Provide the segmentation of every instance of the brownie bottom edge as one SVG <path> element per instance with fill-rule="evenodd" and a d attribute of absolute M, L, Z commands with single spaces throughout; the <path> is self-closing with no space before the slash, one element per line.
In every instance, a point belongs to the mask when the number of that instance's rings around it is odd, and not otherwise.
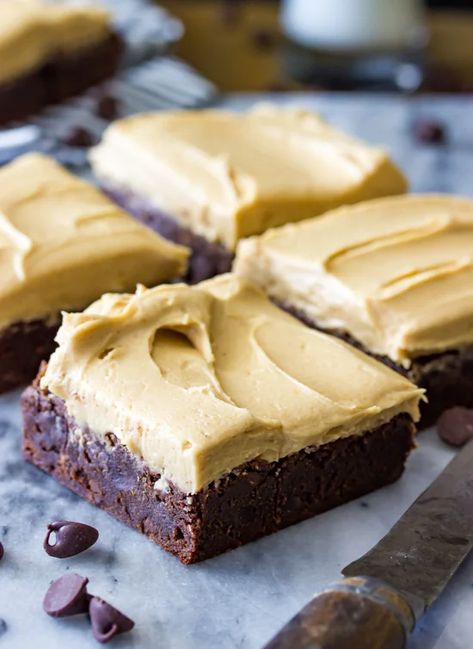
<path fill-rule="evenodd" d="M 413 438 L 415 428 L 409 415 L 401 413 L 387 423 L 363 435 L 338 440 L 317 448 L 311 447 L 275 462 L 250 461 L 196 494 L 186 494 L 172 484 L 161 490 L 156 487 L 160 476 L 149 469 L 110 433 L 100 440 L 87 431 L 81 431 L 82 442 L 78 442 L 77 426 L 68 414 L 63 401 L 40 390 L 35 383 L 25 391 L 22 400 L 24 424 L 23 453 L 27 460 L 51 475 L 74 492 L 142 533 L 187 564 L 207 559 L 330 509 L 392 482 L 402 474 L 406 458 L 414 445 Z"/>

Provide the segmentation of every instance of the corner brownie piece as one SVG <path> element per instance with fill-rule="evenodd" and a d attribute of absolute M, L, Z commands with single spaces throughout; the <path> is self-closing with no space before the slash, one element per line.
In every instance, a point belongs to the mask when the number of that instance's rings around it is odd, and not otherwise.
<path fill-rule="evenodd" d="M 419 195 L 381 199 L 334 211 L 319 219 L 269 232 L 242 243 L 237 253 L 235 272 L 256 282 L 274 300 L 312 326 L 339 336 L 381 360 L 426 390 L 428 402 L 421 404 L 421 426 L 433 424 L 444 410 L 455 405 L 473 407 L 473 201 L 449 196 Z"/>
<path fill-rule="evenodd" d="M 78 494 L 142 532 L 187 563 L 208 558 L 340 504 L 398 478 L 413 444 L 414 424 L 422 391 L 393 371 L 336 338 L 311 330 L 272 304 L 257 288 L 229 274 L 196 286 L 174 285 L 139 291 L 134 295 L 105 295 L 81 314 L 65 314 L 58 336 L 59 346 L 40 377 L 23 395 L 25 457 Z"/>
<path fill-rule="evenodd" d="M 134 290 L 137 282 L 152 285 L 182 276 L 186 269 L 187 250 L 161 238 L 137 223 L 93 186 L 73 176 L 53 160 L 43 155 L 29 153 L 0 170 L 0 393 L 31 381 L 37 372 L 41 360 L 47 359 L 54 349 L 54 337 L 59 325 L 61 310 L 82 309 L 106 291 Z"/>
<path fill-rule="evenodd" d="M 229 270 L 237 242 L 242 238 L 263 232 L 268 228 L 318 215 L 331 208 L 379 196 L 401 193 L 406 190 L 405 178 L 384 152 L 366 145 L 335 129 L 310 112 L 271 106 L 261 106 L 242 114 L 214 110 L 142 114 L 117 121 L 108 128 L 101 143 L 91 151 L 91 165 L 108 194 L 138 219 L 172 240 L 191 247 L 193 252 L 190 262 L 189 280 L 195 282 Z"/>
<path fill-rule="evenodd" d="M 1 3 L 0 40 L 0 124 L 21 119 L 39 110 L 47 104 L 57 102 L 78 93 L 112 75 L 118 66 L 122 50 L 121 40 L 111 29 L 109 15 L 99 8 L 52 4 L 43 0 L 9 0 Z"/>

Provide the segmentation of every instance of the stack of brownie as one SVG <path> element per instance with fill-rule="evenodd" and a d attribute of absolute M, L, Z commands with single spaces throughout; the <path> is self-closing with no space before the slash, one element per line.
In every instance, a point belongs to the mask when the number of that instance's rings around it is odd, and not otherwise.
<path fill-rule="evenodd" d="M 23 448 L 26 459 L 53 476 L 68 488 L 150 537 L 185 563 L 202 560 L 266 535 L 398 479 L 413 445 L 416 422 L 432 423 L 443 409 L 454 404 L 473 406 L 473 202 L 447 197 L 406 196 L 406 179 L 385 153 L 351 138 L 306 111 L 261 106 L 243 115 L 218 110 L 138 115 L 112 124 L 91 154 L 91 163 L 108 196 L 40 154 L 27 155 L 0 170 L 0 392 L 28 382 L 41 369 L 22 397 L 24 420 Z M 53 6 L 30 0 L 13 0 L 0 27 L 0 73 L 0 120 L 10 119 L 59 99 L 112 72 L 120 49 L 101 11 Z"/>

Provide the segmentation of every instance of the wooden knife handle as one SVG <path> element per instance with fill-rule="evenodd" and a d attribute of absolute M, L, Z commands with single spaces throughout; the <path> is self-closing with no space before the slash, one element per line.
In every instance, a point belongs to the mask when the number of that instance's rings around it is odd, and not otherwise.
<path fill-rule="evenodd" d="M 415 619 L 411 609 L 403 597 L 394 589 L 381 580 L 359 577 L 351 577 L 338 582 L 329 589 L 316 596 L 307 606 L 288 623 L 264 649 L 405 649 L 408 636 L 415 625 Z"/>

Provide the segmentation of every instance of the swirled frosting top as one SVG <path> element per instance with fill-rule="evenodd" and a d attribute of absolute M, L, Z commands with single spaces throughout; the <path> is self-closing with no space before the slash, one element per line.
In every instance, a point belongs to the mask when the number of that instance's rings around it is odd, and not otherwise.
<path fill-rule="evenodd" d="M 109 30 L 110 19 L 107 13 L 97 7 L 82 7 L 67 5 L 50 4 L 44 0 L 0 0 L 0 82 L 11 81 L 35 69 L 57 54 L 73 52 L 98 42 L 106 36 Z"/>
<path fill-rule="evenodd" d="M 408 367 L 412 358 L 473 344 L 473 201 L 445 195 L 412 195 L 377 200 L 334 211 L 319 219 L 269 232 L 242 243 L 238 252 L 235 269 L 239 275 L 250 277 L 273 297 L 302 309 L 323 328 L 344 330 L 363 343 L 367 349 L 390 358 Z"/>
<path fill-rule="evenodd" d="M 337 206 L 379 196 L 402 193 L 406 188 L 406 180 L 384 151 L 366 145 L 331 127 L 317 116 L 307 111 L 261 105 L 248 112 L 240 114 L 219 110 L 194 111 L 144 114 L 117 121 L 108 128 L 101 143 L 91 152 L 91 161 L 95 171 L 104 183 L 138 195 L 155 207 L 169 213 L 187 226 L 211 240 L 221 241 L 232 251 L 240 238 L 260 233 L 272 227 L 314 216 Z"/>
<path fill-rule="evenodd" d="M 153 285 L 182 275 L 186 268 L 187 249 L 172 244 L 140 225 L 94 187 L 70 174 L 52 159 L 39 154 L 29 154 L 0 169 L 0 328 L 19 320 L 31 320 L 55 315 L 61 310 L 83 308 L 106 291 L 134 290 L 137 282 Z"/>
<path fill-rule="evenodd" d="M 272 304 L 256 286 L 228 274 L 195 286 L 167 285 L 129 295 L 105 295 L 83 313 L 65 315 L 57 340 L 60 345 L 51 359 L 41 385 L 66 401 L 67 409 L 81 427 L 86 426 L 99 436 L 112 431 L 132 452 L 142 457 L 145 463 L 186 492 L 195 492 L 243 463 L 256 458 L 272 461 L 311 445 L 318 445 L 374 428 L 400 412 L 408 412 L 416 419 L 421 391 L 403 377 L 337 339 L 310 329 Z"/>

